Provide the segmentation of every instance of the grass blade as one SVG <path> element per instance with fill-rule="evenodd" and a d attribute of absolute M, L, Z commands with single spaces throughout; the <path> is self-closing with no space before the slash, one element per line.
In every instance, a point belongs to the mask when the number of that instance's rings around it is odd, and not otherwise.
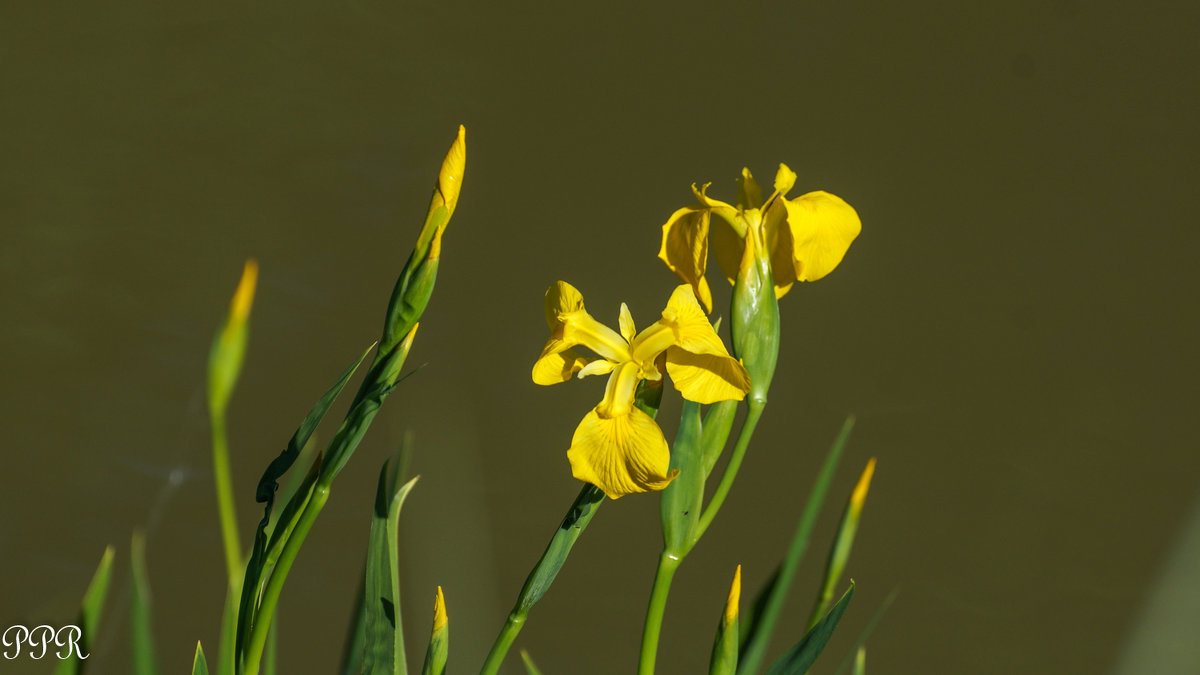
<path fill-rule="evenodd" d="M 90 655 L 90 649 L 99 626 L 103 608 L 111 578 L 111 570 L 115 552 L 112 546 L 107 546 L 103 554 L 97 569 L 84 594 L 77 623 L 80 633 L 78 637 L 77 652 L 72 652 L 67 658 L 60 660 L 55 670 L 55 675 L 75 675 L 83 672 L 86 661 L 78 657 Z"/>
<path fill-rule="evenodd" d="M 154 675 L 160 671 L 156 665 L 151 607 L 152 600 L 145 558 L 145 534 L 136 530 L 132 536 L 131 549 L 132 596 L 131 611 L 131 647 L 134 675 Z"/>

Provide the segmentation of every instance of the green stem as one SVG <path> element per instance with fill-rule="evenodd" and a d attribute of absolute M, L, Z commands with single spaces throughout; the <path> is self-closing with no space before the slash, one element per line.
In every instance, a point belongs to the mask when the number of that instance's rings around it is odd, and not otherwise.
<path fill-rule="evenodd" d="M 481 675 L 491 675 L 497 673 L 507 653 L 521 630 L 527 617 L 527 612 L 519 612 L 514 608 L 507 619 L 491 649 L 481 670 Z"/>
<path fill-rule="evenodd" d="M 540 600 L 550 587 L 570 552 L 575 542 L 587 526 L 606 496 L 600 489 L 590 484 L 585 484 L 550 541 L 541 557 L 529 574 L 513 608 L 492 647 L 481 670 L 481 675 L 496 675 L 509 649 L 525 623 L 530 608 Z"/>
<path fill-rule="evenodd" d="M 328 482 L 319 481 L 314 487 L 311 497 L 293 531 L 287 540 L 277 562 L 273 568 L 265 585 L 261 601 L 253 619 L 253 624 L 244 653 L 242 668 L 237 672 L 255 675 L 258 671 L 267 635 L 275 613 L 284 582 L 297 555 L 308 533 L 329 497 L 330 489 Z"/>
<path fill-rule="evenodd" d="M 638 673 L 640 675 L 653 675 L 660 633 L 671 582 L 675 572 L 682 560 L 683 556 L 664 550 L 660 556 L 648 608 L 643 632 Z"/>
<path fill-rule="evenodd" d="M 224 415 L 222 411 L 212 411 L 211 416 L 211 424 L 214 479 L 229 585 L 238 585 L 244 571 L 238 531 L 236 511 L 232 488 L 232 482 Z"/>
<path fill-rule="evenodd" d="M 691 540 L 691 545 L 695 544 L 705 532 L 719 511 L 735 480 L 757 424 L 766 404 L 766 399 L 753 399 L 749 399 L 747 416 L 744 421 L 727 465 L 720 481 L 701 516 Z"/>

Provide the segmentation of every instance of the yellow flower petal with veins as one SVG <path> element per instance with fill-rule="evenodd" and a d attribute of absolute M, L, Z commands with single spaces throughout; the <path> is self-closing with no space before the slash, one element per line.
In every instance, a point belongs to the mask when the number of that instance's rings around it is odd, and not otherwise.
<path fill-rule="evenodd" d="M 597 485 L 612 500 L 628 494 L 664 489 L 677 474 L 678 470 L 669 472 L 670 455 L 666 440 L 655 421 L 639 409 L 633 407 L 628 414 L 609 418 L 601 417 L 596 410 L 590 411 L 576 429 L 568 455 L 574 478 Z"/>
<path fill-rule="evenodd" d="M 815 191 L 785 202 L 788 225 L 794 241 L 793 258 L 796 279 L 800 281 L 813 281 L 821 278 L 833 270 L 840 263 L 849 247 L 861 230 L 861 222 L 855 210 L 841 198 L 824 191 Z"/>

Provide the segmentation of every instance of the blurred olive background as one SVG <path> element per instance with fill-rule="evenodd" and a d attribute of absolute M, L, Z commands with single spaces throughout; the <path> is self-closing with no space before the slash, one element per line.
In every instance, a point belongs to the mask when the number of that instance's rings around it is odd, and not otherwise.
<path fill-rule="evenodd" d="M 747 603 L 781 556 L 819 462 L 848 412 L 859 421 L 774 651 L 798 639 L 842 500 L 869 456 L 880 460 L 850 568 L 859 592 L 818 671 L 832 673 L 885 597 L 900 594 L 867 645 L 871 672 L 1001 673 L 1194 672 L 1200 595 L 1197 503 L 1200 469 L 1194 431 L 1197 367 L 1197 6 L 1177 3 L 783 3 L 759 6 L 392 3 L 361 0 L 343 3 L 21 3 L 0 8 L 0 265 L 5 448 L 0 508 L 0 624 L 68 622 L 106 543 L 118 545 L 117 578 L 91 666 L 98 673 L 126 673 L 127 560 L 131 529 L 145 527 L 163 672 L 184 672 L 198 638 L 214 653 L 224 583 L 202 391 L 208 347 L 247 256 L 262 265 L 247 364 L 231 409 L 230 431 L 244 542 L 259 514 L 253 486 L 313 401 L 378 333 L 388 295 L 416 234 L 439 163 L 460 121 L 469 129 L 466 186 L 445 242 L 439 285 L 409 363 L 426 365 L 394 395 L 344 474 L 292 573 L 281 604 L 282 673 L 334 671 L 363 559 L 376 472 L 408 429 L 416 435 L 412 470 L 422 476 L 403 513 L 404 616 L 414 661 L 424 650 L 436 584 L 444 587 L 451 617 L 451 671 L 476 671 L 528 570 L 578 490 L 564 455 L 575 426 L 604 390 L 598 378 L 546 388 L 531 384 L 529 370 L 545 339 L 541 294 L 557 278 L 579 287 L 595 317 L 612 324 L 624 300 L 641 327 L 655 320 L 676 280 L 655 257 L 666 216 L 692 201 L 689 183 L 713 181 L 710 195 L 732 201 L 743 165 L 768 183 L 782 160 L 800 174 L 794 194 L 825 188 L 856 206 L 865 227 L 840 268 L 823 281 L 795 287 L 781 302 L 784 344 L 770 404 L 746 465 L 721 516 L 676 578 L 659 657 L 662 673 L 703 673 L 733 566 L 743 564 Z M 518 641 L 548 674 L 632 672 L 660 539 L 655 496 L 632 496 L 604 506 Z M 46 672 L 50 664 L 1 663 L 3 672 Z M 660 418 L 671 435 L 679 399 L 670 397 Z"/>

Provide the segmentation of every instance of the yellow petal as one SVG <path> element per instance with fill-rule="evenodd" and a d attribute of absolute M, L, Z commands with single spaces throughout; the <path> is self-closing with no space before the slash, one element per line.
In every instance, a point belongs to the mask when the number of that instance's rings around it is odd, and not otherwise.
<path fill-rule="evenodd" d="M 596 359 L 584 366 L 578 373 L 578 377 L 581 378 L 593 375 L 599 375 L 611 373 L 618 364 L 602 359 Z"/>
<path fill-rule="evenodd" d="M 674 212 L 662 228 L 663 233 L 659 256 L 670 269 L 685 282 L 692 286 L 697 296 L 704 300 L 706 307 L 711 308 L 711 292 L 704 276 L 707 263 L 708 239 L 710 217 L 708 209 L 683 208 Z"/>
<path fill-rule="evenodd" d="M 718 220 L 713 223 L 710 230 L 710 245 L 722 272 L 731 285 L 735 283 L 739 265 L 744 249 L 744 239 L 729 224 L 722 220 Z M 711 312 L 711 304 L 706 302 L 706 306 Z"/>
<path fill-rule="evenodd" d="M 726 348 L 697 302 L 689 287 L 681 285 L 676 288 L 671 297 L 659 323 L 670 326 L 674 334 L 675 345 L 692 353 L 728 356 Z M 643 333 L 649 333 L 649 329 Z"/>
<path fill-rule="evenodd" d="M 621 336 L 627 341 L 632 341 L 636 333 L 635 325 L 630 312 L 626 303 L 622 303 L 620 308 L 619 321 L 619 327 Z"/>
<path fill-rule="evenodd" d="M 785 195 L 794 185 L 797 178 L 796 173 L 789 168 L 786 164 L 781 163 L 774 181 L 774 190 L 781 196 Z"/>
<path fill-rule="evenodd" d="M 628 342 L 616 332 L 597 321 L 586 311 L 581 294 L 572 285 L 559 280 L 546 291 L 544 308 L 546 321 L 551 331 L 551 337 L 539 360 L 552 351 L 560 352 L 573 347 L 582 346 L 609 360 L 620 361 L 628 358 Z M 551 343 L 556 340 L 563 342 L 551 350 Z"/>
<path fill-rule="evenodd" d="M 632 408 L 628 414 L 610 418 L 601 418 L 594 409 L 587 414 L 576 430 L 568 454 L 574 478 L 596 485 L 612 500 L 628 494 L 664 489 L 677 474 L 678 470 L 668 472 L 670 457 L 666 440 L 654 420 L 637 408 Z"/>
<path fill-rule="evenodd" d="M 853 241 L 861 231 L 861 221 L 853 208 L 839 197 L 823 191 L 815 191 L 786 202 L 789 226 L 794 240 L 793 260 L 797 281 L 813 281 L 821 278 L 833 270 L 840 262 Z"/>
<path fill-rule="evenodd" d="M 796 280 L 796 270 L 792 257 L 795 248 L 792 232 L 787 222 L 787 211 L 784 200 L 778 199 L 769 207 L 764 218 L 763 228 L 766 248 L 770 258 L 773 281 L 777 299 L 784 296 Z"/>
<path fill-rule="evenodd" d="M 738 206 L 743 209 L 747 209 L 758 208 L 762 203 L 762 196 L 761 189 L 748 168 L 743 168 L 741 176 L 738 181 L 739 187 L 739 201 Z"/>
<path fill-rule="evenodd" d="M 450 215 L 454 212 L 461 188 L 465 167 L 465 127 L 460 124 L 456 138 L 444 159 L 438 178 L 438 190 Z"/>
<path fill-rule="evenodd" d="M 558 329 L 565 316 L 577 311 L 586 311 L 581 293 L 567 282 L 557 281 L 549 287 L 545 295 L 544 309 L 547 325 L 553 331 Z"/>
<path fill-rule="evenodd" d="M 570 348 L 569 344 L 563 341 L 552 337 L 547 343 L 533 367 L 532 378 L 535 383 L 543 385 L 556 384 L 568 380 L 590 363 L 592 359 L 582 356 Z"/>
<path fill-rule="evenodd" d="M 695 354 L 673 346 L 666 353 L 666 368 L 673 383 L 685 399 L 704 404 L 727 400 L 742 400 L 750 389 L 750 377 L 740 362 L 729 355 Z"/>

